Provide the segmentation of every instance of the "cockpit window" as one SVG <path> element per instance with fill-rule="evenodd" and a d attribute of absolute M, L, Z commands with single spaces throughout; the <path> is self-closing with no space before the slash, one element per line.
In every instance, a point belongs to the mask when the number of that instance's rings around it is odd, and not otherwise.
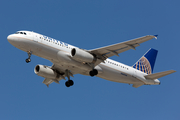
<path fill-rule="evenodd" d="M 17 32 L 14 34 L 22 34 L 27 35 L 26 32 Z"/>

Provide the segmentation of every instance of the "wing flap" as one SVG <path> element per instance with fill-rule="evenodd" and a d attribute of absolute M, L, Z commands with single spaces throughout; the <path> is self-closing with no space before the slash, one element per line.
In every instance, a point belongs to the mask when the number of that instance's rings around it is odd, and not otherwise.
<path fill-rule="evenodd" d="M 144 76 L 146 79 L 152 79 L 152 80 L 160 78 L 173 73 L 177 71 L 174 70 L 170 70 L 166 71 L 157 73 L 151 74 Z"/>
<path fill-rule="evenodd" d="M 145 84 L 141 83 L 138 83 L 140 84 L 133 84 L 133 86 L 131 87 L 137 88 Z"/>
<path fill-rule="evenodd" d="M 45 78 L 43 82 L 41 82 L 47 85 L 47 87 L 49 87 L 49 85 L 54 81 L 51 79 Z"/>
<path fill-rule="evenodd" d="M 50 84 L 54 82 L 58 84 L 59 84 L 59 82 L 60 80 L 51 79 L 45 78 L 43 82 L 41 83 L 44 83 L 48 88 Z"/>

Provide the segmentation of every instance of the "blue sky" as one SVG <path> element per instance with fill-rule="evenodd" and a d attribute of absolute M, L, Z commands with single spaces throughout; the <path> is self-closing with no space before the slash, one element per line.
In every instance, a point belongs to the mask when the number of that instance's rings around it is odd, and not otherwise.
<path fill-rule="evenodd" d="M 176 0 L 127 0 L 68 0 L 64 1 L 46 0 L 2 0 L 0 6 L 0 36 L 1 42 L 0 46 L 1 62 L 0 61 L 1 68 L 0 77 L 1 75 L 0 94 L 0 119 L 5 120 L 40 120 L 61 119 L 68 120 L 72 119 L 79 120 L 90 120 L 94 119 L 113 120 L 121 119 L 126 120 L 134 119 L 143 120 L 167 120 L 171 119 L 176 120 L 180 119 L 179 111 L 180 105 L 179 103 L 180 99 L 179 93 L 180 89 L 179 70 L 179 44 L 180 24 L 179 7 L 180 1 Z M 80 75 L 75 75 L 73 79 L 75 83 L 73 87 L 66 88 L 64 80 L 60 81 L 59 85 L 55 83 L 51 84 L 49 88 L 42 84 L 43 78 L 38 76 L 34 72 L 34 68 L 37 64 L 52 65 L 50 61 L 44 59 L 36 56 L 32 56 L 32 62 L 28 64 L 24 62 L 27 57 L 26 53 L 12 46 L 6 39 L 9 34 L 14 33 L 19 30 L 28 30 L 40 33 L 76 46 L 86 49 L 92 49 L 112 44 L 121 42 L 146 35 L 153 35 L 158 34 L 158 40 L 154 39 L 143 44 L 135 50 L 130 50 L 120 54 L 120 57 L 110 57 L 115 60 L 131 66 L 150 48 L 158 49 L 159 52 L 153 72 L 158 72 L 173 69 L 178 72 L 160 79 L 162 85 L 156 86 L 142 86 L 136 89 L 126 84 L 112 82 L 95 77 L 91 77 Z"/>

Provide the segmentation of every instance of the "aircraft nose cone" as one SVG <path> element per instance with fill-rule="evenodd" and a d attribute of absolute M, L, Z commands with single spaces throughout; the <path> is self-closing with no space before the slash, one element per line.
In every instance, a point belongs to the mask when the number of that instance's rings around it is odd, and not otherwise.
<path fill-rule="evenodd" d="M 17 44 L 19 41 L 17 37 L 16 37 L 12 34 L 13 35 L 9 35 L 7 38 L 8 42 L 12 44 L 13 45 Z"/>
<path fill-rule="evenodd" d="M 8 42 L 12 45 L 16 47 L 17 47 L 18 44 L 19 46 L 19 42 L 18 38 L 13 35 L 9 35 L 7 38 Z"/>
<path fill-rule="evenodd" d="M 8 36 L 7 39 L 9 43 L 15 47 L 21 49 L 22 47 L 23 49 L 25 45 L 23 41 L 24 39 L 17 36 L 18 35 L 12 34 Z"/>
<path fill-rule="evenodd" d="M 10 34 L 7 38 L 7 40 L 11 43 L 13 40 L 14 42 L 13 38 L 12 34 L 11 36 Z"/>
<path fill-rule="evenodd" d="M 11 40 L 11 36 L 10 34 L 7 38 L 8 42 L 9 41 Z"/>

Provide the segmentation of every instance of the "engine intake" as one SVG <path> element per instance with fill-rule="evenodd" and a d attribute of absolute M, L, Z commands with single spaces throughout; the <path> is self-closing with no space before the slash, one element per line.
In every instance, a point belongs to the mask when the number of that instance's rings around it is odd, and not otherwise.
<path fill-rule="evenodd" d="M 53 70 L 47 66 L 43 65 L 37 65 L 34 70 L 35 74 L 37 74 L 39 76 L 46 78 L 53 79 L 57 79 L 58 78 L 58 74 Z"/>
<path fill-rule="evenodd" d="M 73 48 L 71 52 L 72 58 L 78 61 L 84 62 L 91 63 L 96 61 L 96 58 L 91 54 L 90 53 L 78 48 Z"/>

